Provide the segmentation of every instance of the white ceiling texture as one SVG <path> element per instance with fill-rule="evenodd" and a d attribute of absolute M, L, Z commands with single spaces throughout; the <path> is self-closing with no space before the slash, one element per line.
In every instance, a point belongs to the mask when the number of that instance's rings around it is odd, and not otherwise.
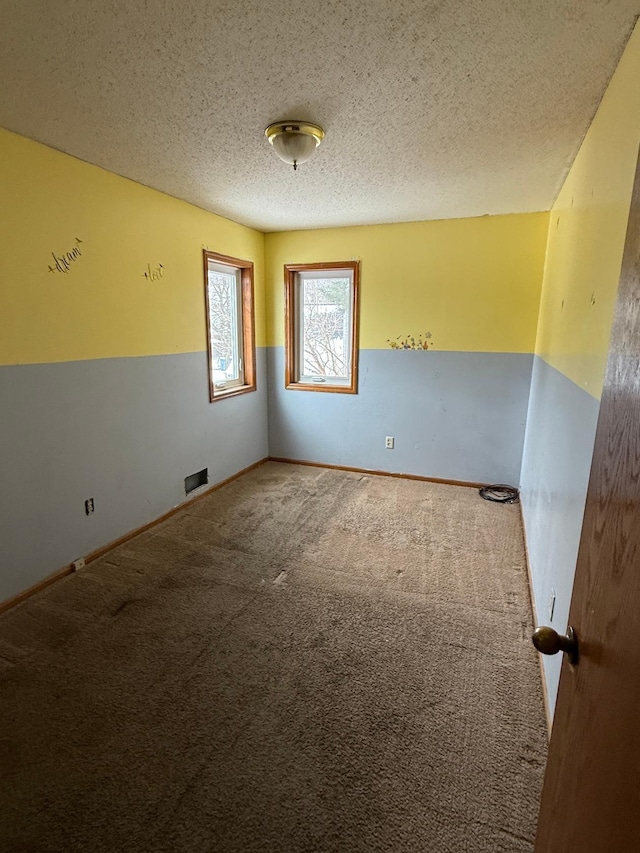
<path fill-rule="evenodd" d="M 0 125 L 139 182 L 264 231 L 473 216 L 549 209 L 578 149 L 632 29 L 639 0 L 277 0 L 0 0 Z M 311 120 L 324 127 L 327 137 L 312 160 L 295 171 L 277 159 L 262 133 L 269 122 L 290 118 Z"/>

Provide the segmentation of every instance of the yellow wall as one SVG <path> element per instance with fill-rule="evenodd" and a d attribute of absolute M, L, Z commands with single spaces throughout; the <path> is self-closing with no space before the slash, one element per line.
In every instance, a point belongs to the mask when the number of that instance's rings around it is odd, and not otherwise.
<path fill-rule="evenodd" d="M 536 350 L 544 359 L 594 396 L 600 397 L 621 262 L 640 137 L 640 29 L 636 27 L 551 213 L 547 253 Z"/>
<path fill-rule="evenodd" d="M 530 214 L 275 233 L 266 235 L 267 319 L 269 345 L 283 345 L 283 264 L 357 259 L 361 260 L 361 307 L 360 340 L 362 348 L 389 348 L 388 339 L 431 331 L 435 350 L 515 352 L 532 352 L 535 340 L 549 213 Z"/>
<path fill-rule="evenodd" d="M 265 344 L 264 299 L 264 235 L 9 132 L 0 129 L 0 231 L 3 247 L 0 257 L 0 364 L 36 363 L 201 351 L 206 349 L 202 248 L 255 261 L 257 345 Z M 48 272 L 55 265 L 52 254 L 62 255 L 75 247 L 77 237 L 82 255 L 71 264 L 68 273 Z M 162 262 L 164 277 L 151 282 L 143 277 L 149 263 L 152 269 Z"/>

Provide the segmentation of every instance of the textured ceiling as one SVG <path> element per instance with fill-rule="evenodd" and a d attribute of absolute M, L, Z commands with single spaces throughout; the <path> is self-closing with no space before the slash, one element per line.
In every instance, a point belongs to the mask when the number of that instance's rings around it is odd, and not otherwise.
<path fill-rule="evenodd" d="M 306 0 L 54 0 L 0 0 L 0 125 L 150 186 L 265 231 L 545 210 L 552 204 L 617 63 L 640 7 L 640 0 Z M 262 134 L 267 123 L 285 118 L 309 119 L 322 125 L 327 135 L 315 158 L 295 172 L 277 159 Z"/>

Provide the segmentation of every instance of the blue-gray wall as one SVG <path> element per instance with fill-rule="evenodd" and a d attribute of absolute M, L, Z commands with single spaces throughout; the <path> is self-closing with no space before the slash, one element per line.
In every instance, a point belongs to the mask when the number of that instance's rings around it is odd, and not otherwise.
<path fill-rule="evenodd" d="M 519 483 L 533 356 L 529 354 L 378 350 L 360 350 L 359 393 L 355 395 L 286 390 L 284 386 L 284 348 L 274 347 L 268 349 L 269 425 L 269 449 L 272 456 L 464 481 Z M 395 436 L 395 450 L 384 449 L 385 435 Z"/>
<path fill-rule="evenodd" d="M 209 400 L 207 354 L 200 353 L 0 367 L 0 457 L 2 461 L 0 500 L 0 601 L 18 593 L 58 569 L 154 519 L 185 500 L 184 477 L 208 466 L 210 485 L 219 482 L 268 455 L 265 349 L 258 349 L 258 391 L 212 404 Z M 83 502 L 91 496 L 95 501 L 95 515 L 86 517 Z"/>
<path fill-rule="evenodd" d="M 0 601 L 16 594 L 56 570 L 152 520 L 185 500 L 184 476 L 207 466 L 212 485 L 268 455 L 463 481 L 520 483 L 539 621 L 553 586 L 558 594 L 553 625 L 562 631 L 566 625 L 599 403 L 539 358 L 528 355 L 364 350 L 360 352 L 360 387 L 357 396 L 284 390 L 283 348 L 258 349 L 258 392 L 211 404 L 208 398 L 206 353 L 0 367 L 0 448 L 3 465 L 0 504 Z M 554 702 L 560 661 L 545 659 L 549 695 Z M 85 516 L 84 499 L 94 497 L 95 515 Z M 384 435 L 394 435 L 395 450 L 384 450 Z"/>
<path fill-rule="evenodd" d="M 562 634 L 566 630 L 599 411 L 599 402 L 561 373 L 536 356 L 533 371 L 521 476 L 521 497 L 532 579 L 534 600 L 538 624 L 550 624 Z M 542 656 L 551 716 L 555 707 L 562 656 Z M 549 620 L 549 605 L 553 589 L 557 593 L 553 619 Z"/>

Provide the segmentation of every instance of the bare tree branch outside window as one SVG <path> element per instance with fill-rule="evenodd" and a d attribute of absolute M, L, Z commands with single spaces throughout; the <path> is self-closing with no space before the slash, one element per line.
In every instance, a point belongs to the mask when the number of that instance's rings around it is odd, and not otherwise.
<path fill-rule="evenodd" d="M 235 275 L 209 270 L 208 277 L 212 363 L 214 374 L 214 382 L 239 378 L 238 347 L 237 301 L 237 281 Z"/>
<path fill-rule="evenodd" d="M 311 376 L 347 377 L 349 372 L 350 342 L 350 320 L 349 315 L 350 281 L 346 278 L 319 279 L 304 279 L 302 285 L 303 307 L 303 375 Z"/>

